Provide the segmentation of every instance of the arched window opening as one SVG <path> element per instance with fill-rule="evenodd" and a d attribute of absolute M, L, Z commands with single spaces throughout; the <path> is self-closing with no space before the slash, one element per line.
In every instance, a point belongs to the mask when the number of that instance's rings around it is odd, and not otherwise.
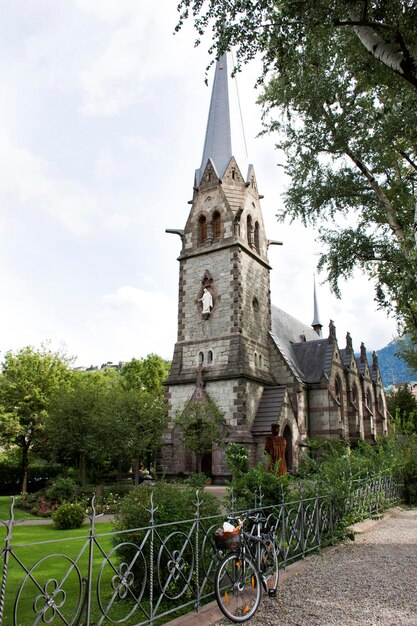
<path fill-rule="evenodd" d="M 379 393 L 378 398 L 378 410 L 381 412 L 383 412 L 383 401 L 381 393 Z"/>
<path fill-rule="evenodd" d="M 213 360 L 213 351 L 211 350 L 208 351 L 207 360 L 208 364 L 212 364 Z"/>
<path fill-rule="evenodd" d="M 248 243 L 252 248 L 253 244 L 253 233 L 252 218 L 249 214 L 247 217 L 247 239 Z"/>
<path fill-rule="evenodd" d="M 254 241 L 255 247 L 258 253 L 260 253 L 259 231 L 259 223 L 257 222 L 255 223 L 254 234 Z"/>
<path fill-rule="evenodd" d="M 203 364 L 204 362 L 204 354 L 201 350 L 199 353 L 199 364 Z"/>
<path fill-rule="evenodd" d="M 340 378 L 337 376 L 335 380 L 335 395 L 337 400 L 340 405 L 342 401 L 342 389 L 341 385 Z"/>
<path fill-rule="evenodd" d="M 373 408 L 372 396 L 372 392 L 371 392 L 370 388 L 368 388 L 367 395 L 367 405 L 371 412 L 372 412 Z"/>
<path fill-rule="evenodd" d="M 356 406 L 358 399 L 358 393 L 357 386 L 355 383 L 352 387 L 352 401 Z"/>
<path fill-rule="evenodd" d="M 259 368 L 263 368 L 263 357 L 260 353 L 259 358 Z"/>
<path fill-rule="evenodd" d="M 235 180 L 236 176 L 236 172 L 235 169 L 232 169 L 231 172 L 232 179 Z"/>
<path fill-rule="evenodd" d="M 199 241 L 200 243 L 204 243 L 207 239 L 207 221 L 205 216 L 201 216 L 199 219 Z"/>
<path fill-rule="evenodd" d="M 220 214 L 216 211 L 213 216 L 212 224 L 213 226 L 213 238 L 218 241 L 221 237 L 221 219 Z"/>
<path fill-rule="evenodd" d="M 283 436 L 286 442 L 285 454 L 285 458 L 287 469 L 288 470 L 292 469 L 293 465 L 293 442 L 292 433 L 290 427 L 286 425 L 283 432 Z"/>
<path fill-rule="evenodd" d="M 256 352 L 254 354 L 254 363 L 255 367 L 258 367 L 258 356 Z"/>

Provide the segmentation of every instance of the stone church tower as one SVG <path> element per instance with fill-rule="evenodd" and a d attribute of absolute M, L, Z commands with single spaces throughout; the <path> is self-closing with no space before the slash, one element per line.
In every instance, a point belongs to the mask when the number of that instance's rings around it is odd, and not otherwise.
<path fill-rule="evenodd" d="M 349 332 L 346 339 L 346 348 L 339 348 L 334 322 L 330 321 L 328 338 L 323 337 L 314 287 L 314 318 L 311 327 L 271 304 L 268 253 L 269 242 L 265 233 L 255 172 L 251 164 L 245 173 L 233 150 L 229 101 L 227 56 L 217 61 L 201 165 L 195 174 L 193 198 L 185 228 L 166 230 L 180 236 L 182 244 L 179 260 L 178 335 L 170 374 L 166 382 L 171 422 L 161 453 L 159 471 L 168 477 L 197 470 L 195 456 L 182 445 L 180 433 L 171 421 L 189 402 L 209 396 L 224 415 L 229 434 L 228 441 L 236 441 L 248 447 L 251 464 L 263 456 L 264 443 L 273 423 L 279 425 L 279 434 L 286 439 L 286 463 L 289 470 L 298 464 L 302 442 L 308 437 L 364 439 L 371 443 L 388 431 L 386 403 L 376 354 L 369 366 L 365 347 L 362 343 L 360 357 L 356 359 Z M 220 482 L 228 475 L 222 450 L 213 448 L 203 461 L 203 470 Z"/>
<path fill-rule="evenodd" d="M 250 165 L 247 172 L 242 172 L 233 154 L 229 105 L 227 55 L 217 62 L 201 166 L 196 172 L 192 205 L 184 231 L 170 230 L 181 236 L 178 323 L 178 336 L 174 351 L 172 370 L 167 382 L 171 417 L 184 406 L 195 389 L 197 367 L 202 365 L 205 390 L 223 413 L 231 432 L 231 440 L 246 442 L 250 437 L 249 430 L 265 385 L 273 383 L 269 366 L 269 333 L 271 328 L 268 247 L 260 205 L 260 199 L 254 169 Z M 174 432 L 169 432 L 163 457 L 166 472 L 173 475 L 191 464 L 185 452 L 176 445 Z M 214 452 L 210 469 L 218 476 L 225 474 L 221 454 Z"/>

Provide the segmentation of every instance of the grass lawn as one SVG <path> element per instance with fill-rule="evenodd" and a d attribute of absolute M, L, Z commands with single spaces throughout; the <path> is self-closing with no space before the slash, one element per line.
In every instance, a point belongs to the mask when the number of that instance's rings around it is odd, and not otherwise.
<path fill-rule="evenodd" d="M 3 626 L 28 626 L 45 623 L 61 624 L 66 623 L 74 623 L 75 616 L 79 614 L 80 604 L 85 597 L 85 582 L 88 572 L 89 544 L 88 546 L 89 524 L 84 524 L 80 529 L 70 530 L 57 530 L 51 525 L 22 525 L 18 523 L 12 530 L 12 552 L 9 557 Z M 119 598 L 117 590 L 121 579 L 118 575 L 120 562 L 117 553 L 106 558 L 112 550 L 112 542 L 110 534 L 113 529 L 111 522 L 96 523 L 93 547 L 91 604 L 91 624 L 97 624 L 102 614 L 98 603 L 106 610 L 106 606 L 111 606 L 104 624 L 119 623 L 130 626 L 147 620 L 143 610 L 135 606 L 130 589 L 125 594 L 123 588 Z M 46 608 L 45 599 L 46 594 L 54 599 L 57 608 Z M 0 524 L 0 549 L 3 545 L 5 531 L 1 534 L 2 527 Z M 3 556 L 0 552 L 0 580 L 3 572 Z M 147 607 L 146 590 L 140 605 Z M 146 575 L 140 581 L 137 577 L 134 582 L 145 585 Z M 119 536 L 117 542 L 123 542 L 123 536 Z M 155 622 L 155 624 L 162 624 L 164 620 Z M 2 506 L 7 506 L 3 497 Z M 173 614 L 168 620 L 177 616 Z M 149 577 L 149 563 L 147 567 Z"/>
<path fill-rule="evenodd" d="M 10 515 L 11 497 L 9 496 L 0 496 L 0 520 L 9 520 Z M 39 519 L 39 518 L 26 511 L 24 511 L 15 507 L 14 510 L 14 516 L 15 520 L 30 519 Z"/>

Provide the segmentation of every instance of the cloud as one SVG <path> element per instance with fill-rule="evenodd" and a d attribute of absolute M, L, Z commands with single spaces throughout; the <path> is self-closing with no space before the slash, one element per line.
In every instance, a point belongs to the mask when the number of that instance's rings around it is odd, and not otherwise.
<path fill-rule="evenodd" d="M 4 132 L 0 134 L 0 170 L 2 174 L 0 178 L 0 202 L 4 207 L 13 206 L 17 203 L 21 210 L 42 212 L 58 222 L 75 236 L 84 236 L 93 226 L 99 211 L 99 207 L 97 197 L 79 184 L 65 178 L 55 166 L 39 155 L 33 153 L 27 149 L 14 146 Z"/>

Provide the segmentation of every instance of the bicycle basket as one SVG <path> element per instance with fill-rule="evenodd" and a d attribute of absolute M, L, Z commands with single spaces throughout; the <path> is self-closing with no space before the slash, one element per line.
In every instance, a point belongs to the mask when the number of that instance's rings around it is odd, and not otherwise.
<path fill-rule="evenodd" d="M 231 550 L 235 549 L 239 547 L 241 543 L 241 526 L 237 526 L 233 531 L 224 531 L 221 527 L 215 531 L 214 538 L 216 546 L 219 550 Z"/>

